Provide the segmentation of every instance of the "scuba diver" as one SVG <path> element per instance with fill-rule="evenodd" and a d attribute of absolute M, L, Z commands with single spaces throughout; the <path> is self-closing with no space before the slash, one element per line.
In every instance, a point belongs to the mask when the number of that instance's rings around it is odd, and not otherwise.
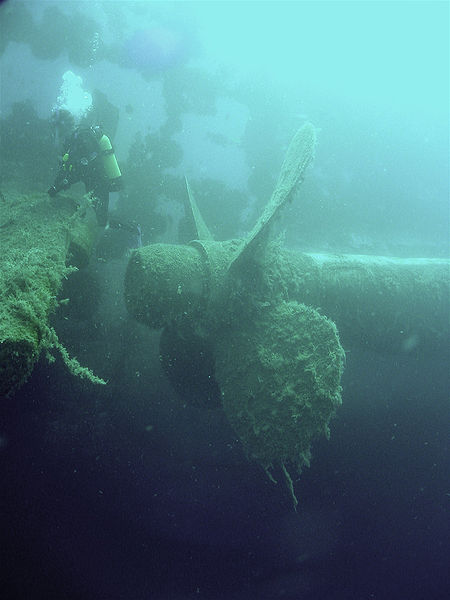
<path fill-rule="evenodd" d="M 53 198 L 59 191 L 68 189 L 72 185 L 80 181 L 85 184 L 86 190 L 92 196 L 98 224 L 102 227 L 107 227 L 108 221 L 109 193 L 120 190 L 122 182 L 121 172 L 110 141 L 99 126 L 77 126 L 65 141 L 63 154 L 59 170 L 54 183 L 48 190 L 48 194 Z M 57 133 L 66 132 L 73 127 L 74 123 L 72 116 L 68 111 L 59 111 L 57 126 Z"/>

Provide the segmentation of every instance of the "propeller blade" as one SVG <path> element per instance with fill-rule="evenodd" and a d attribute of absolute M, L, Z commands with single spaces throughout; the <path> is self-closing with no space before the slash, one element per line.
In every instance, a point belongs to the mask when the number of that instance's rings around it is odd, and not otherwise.
<path fill-rule="evenodd" d="M 199 210 L 191 187 L 186 177 L 185 177 L 187 196 L 184 203 L 185 211 L 185 217 L 189 231 L 189 241 L 194 240 L 212 240 L 214 239 L 205 222 Z"/>
<path fill-rule="evenodd" d="M 329 435 L 328 424 L 341 400 L 340 382 L 345 357 L 335 324 L 312 308 L 296 302 L 282 301 L 278 304 L 262 306 L 255 322 L 247 315 L 217 337 L 215 350 L 216 362 L 216 378 L 221 390 L 223 406 L 228 419 L 242 443 L 248 457 L 259 463 L 270 476 L 273 468 L 281 469 L 285 475 L 295 503 L 295 495 L 286 465 L 291 465 L 300 472 L 303 466 L 309 465 L 311 441 L 319 434 Z"/>
<path fill-rule="evenodd" d="M 305 170 L 313 158 L 316 144 L 316 131 L 313 125 L 307 121 L 296 133 L 289 146 L 282 166 L 277 185 L 262 215 L 246 239 L 242 241 L 241 246 L 229 266 L 229 270 L 233 269 L 250 255 L 261 240 L 278 211 L 283 207 L 296 187 L 302 183 Z"/>

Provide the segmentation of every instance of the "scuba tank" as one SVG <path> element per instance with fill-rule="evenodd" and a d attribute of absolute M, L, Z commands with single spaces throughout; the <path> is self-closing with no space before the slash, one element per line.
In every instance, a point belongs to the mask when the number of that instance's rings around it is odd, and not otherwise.
<path fill-rule="evenodd" d="M 121 171 L 117 162 L 112 145 L 108 137 L 104 133 L 98 141 L 99 147 L 101 151 L 102 160 L 105 173 L 109 180 L 111 186 L 110 190 L 112 191 L 119 188 L 120 186 Z"/>

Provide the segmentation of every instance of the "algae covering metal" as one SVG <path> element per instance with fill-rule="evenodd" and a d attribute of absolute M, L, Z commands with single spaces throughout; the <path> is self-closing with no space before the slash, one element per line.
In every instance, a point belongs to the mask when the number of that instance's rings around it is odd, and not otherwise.
<path fill-rule="evenodd" d="M 244 240 L 214 241 L 199 215 L 192 190 L 188 188 L 186 205 L 190 222 L 194 224 L 191 244 L 178 246 L 158 244 L 137 250 L 130 256 L 125 283 L 126 306 L 131 315 L 153 328 L 163 328 L 160 348 L 163 366 L 177 389 L 183 388 L 177 380 L 186 369 L 193 369 L 202 377 L 216 380 L 220 393 L 218 401 L 239 438 L 248 457 L 258 462 L 272 478 L 276 472 L 283 472 L 295 505 L 296 499 L 288 467 L 298 470 L 309 464 L 311 443 L 318 434 L 329 435 L 329 423 L 341 401 L 340 381 L 346 359 L 336 327 L 343 332 L 344 343 L 385 351 L 441 351 L 449 342 L 449 260 L 307 254 L 286 249 L 278 242 L 268 242 L 269 225 L 303 178 L 305 170 L 313 157 L 316 138 L 313 126 L 307 123 L 297 133 L 288 150 L 276 188 L 257 224 Z M 214 388 L 206 381 L 203 407 L 210 407 Z M 202 385 L 196 385 L 194 402 L 199 407 Z M 195 368 L 195 360 L 206 363 L 207 369 Z"/>
<path fill-rule="evenodd" d="M 446 259 L 420 258 L 402 258 L 378 256 L 318 254 L 302 253 L 287 249 L 274 242 L 260 259 L 258 267 L 266 297 L 270 297 L 276 289 L 285 297 L 314 306 L 336 322 L 345 347 L 350 345 L 381 352 L 405 352 L 432 353 L 448 352 L 450 340 L 450 261 Z"/>
<path fill-rule="evenodd" d="M 27 195 L 3 191 L 0 198 L 0 397 L 8 397 L 27 380 L 42 350 L 57 347 L 72 371 L 76 371 L 79 366 L 74 359 L 69 358 L 66 351 L 59 343 L 55 331 L 48 326 L 48 315 L 58 307 L 57 296 L 63 280 L 75 268 L 87 263 L 96 235 L 95 218 L 88 206 L 80 207 L 70 196 L 62 195 L 57 200 L 51 199 L 45 194 L 35 194 Z"/>
<path fill-rule="evenodd" d="M 238 252 L 230 266 L 231 268 L 240 262 L 244 261 L 255 252 L 258 245 L 264 242 L 265 238 L 264 234 L 268 231 L 270 225 L 277 214 L 292 196 L 292 194 L 303 181 L 306 169 L 314 158 L 316 143 L 316 131 L 313 125 L 307 122 L 295 134 L 289 146 L 279 174 L 277 185 L 261 216 L 253 229 L 242 242 Z"/>
<path fill-rule="evenodd" d="M 136 250 L 130 258 L 125 281 L 125 297 L 128 310 L 137 319 L 154 328 L 166 327 L 162 337 L 163 365 L 178 365 L 189 356 L 201 355 L 207 347 L 211 353 L 214 372 L 207 376 L 217 380 L 222 406 L 248 457 L 258 462 L 272 479 L 277 470 L 284 473 L 294 504 L 297 503 L 288 467 L 299 470 L 309 463 L 311 442 L 317 434 L 329 434 L 328 424 L 341 400 L 340 378 L 343 370 L 344 356 L 335 325 L 311 307 L 284 299 L 277 293 L 266 296 L 260 272 L 255 261 L 266 245 L 269 225 L 303 179 L 304 172 L 313 157 L 316 140 L 314 127 L 307 122 L 295 135 L 288 149 L 276 188 L 259 220 L 246 239 L 215 242 L 201 219 L 190 186 L 186 203 L 194 229 L 192 243 L 186 246 L 156 245 Z M 204 406 L 211 404 L 208 396 Z M 168 339 L 174 347 L 167 346 Z"/>
<path fill-rule="evenodd" d="M 232 327 L 225 328 L 216 343 L 216 376 L 221 388 L 224 411 L 242 443 L 249 458 L 257 461 L 267 471 L 278 465 L 293 465 L 299 473 L 304 465 L 309 466 L 311 443 L 316 436 L 324 434 L 329 437 L 329 422 L 336 409 L 341 403 L 341 391 L 340 382 L 344 361 L 344 355 L 335 324 L 309 306 L 295 302 L 281 302 L 260 307 L 258 318 L 250 320 L 244 315 L 237 317 Z"/>

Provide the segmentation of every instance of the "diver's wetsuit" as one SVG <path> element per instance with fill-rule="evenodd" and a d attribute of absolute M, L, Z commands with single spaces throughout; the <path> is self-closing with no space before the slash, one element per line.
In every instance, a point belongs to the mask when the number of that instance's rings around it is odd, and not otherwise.
<path fill-rule="evenodd" d="M 91 192 L 95 198 L 94 206 L 96 213 L 98 224 L 103 227 L 107 225 L 108 216 L 109 192 L 119 190 L 121 186 L 121 177 L 109 179 L 104 169 L 103 160 L 103 152 L 99 145 L 99 141 L 102 137 L 103 133 L 100 127 L 78 127 L 66 142 L 61 165 L 54 184 L 48 191 L 49 195 L 53 196 L 63 189 L 68 189 L 72 184 L 82 181 L 85 185 L 87 192 Z"/>

